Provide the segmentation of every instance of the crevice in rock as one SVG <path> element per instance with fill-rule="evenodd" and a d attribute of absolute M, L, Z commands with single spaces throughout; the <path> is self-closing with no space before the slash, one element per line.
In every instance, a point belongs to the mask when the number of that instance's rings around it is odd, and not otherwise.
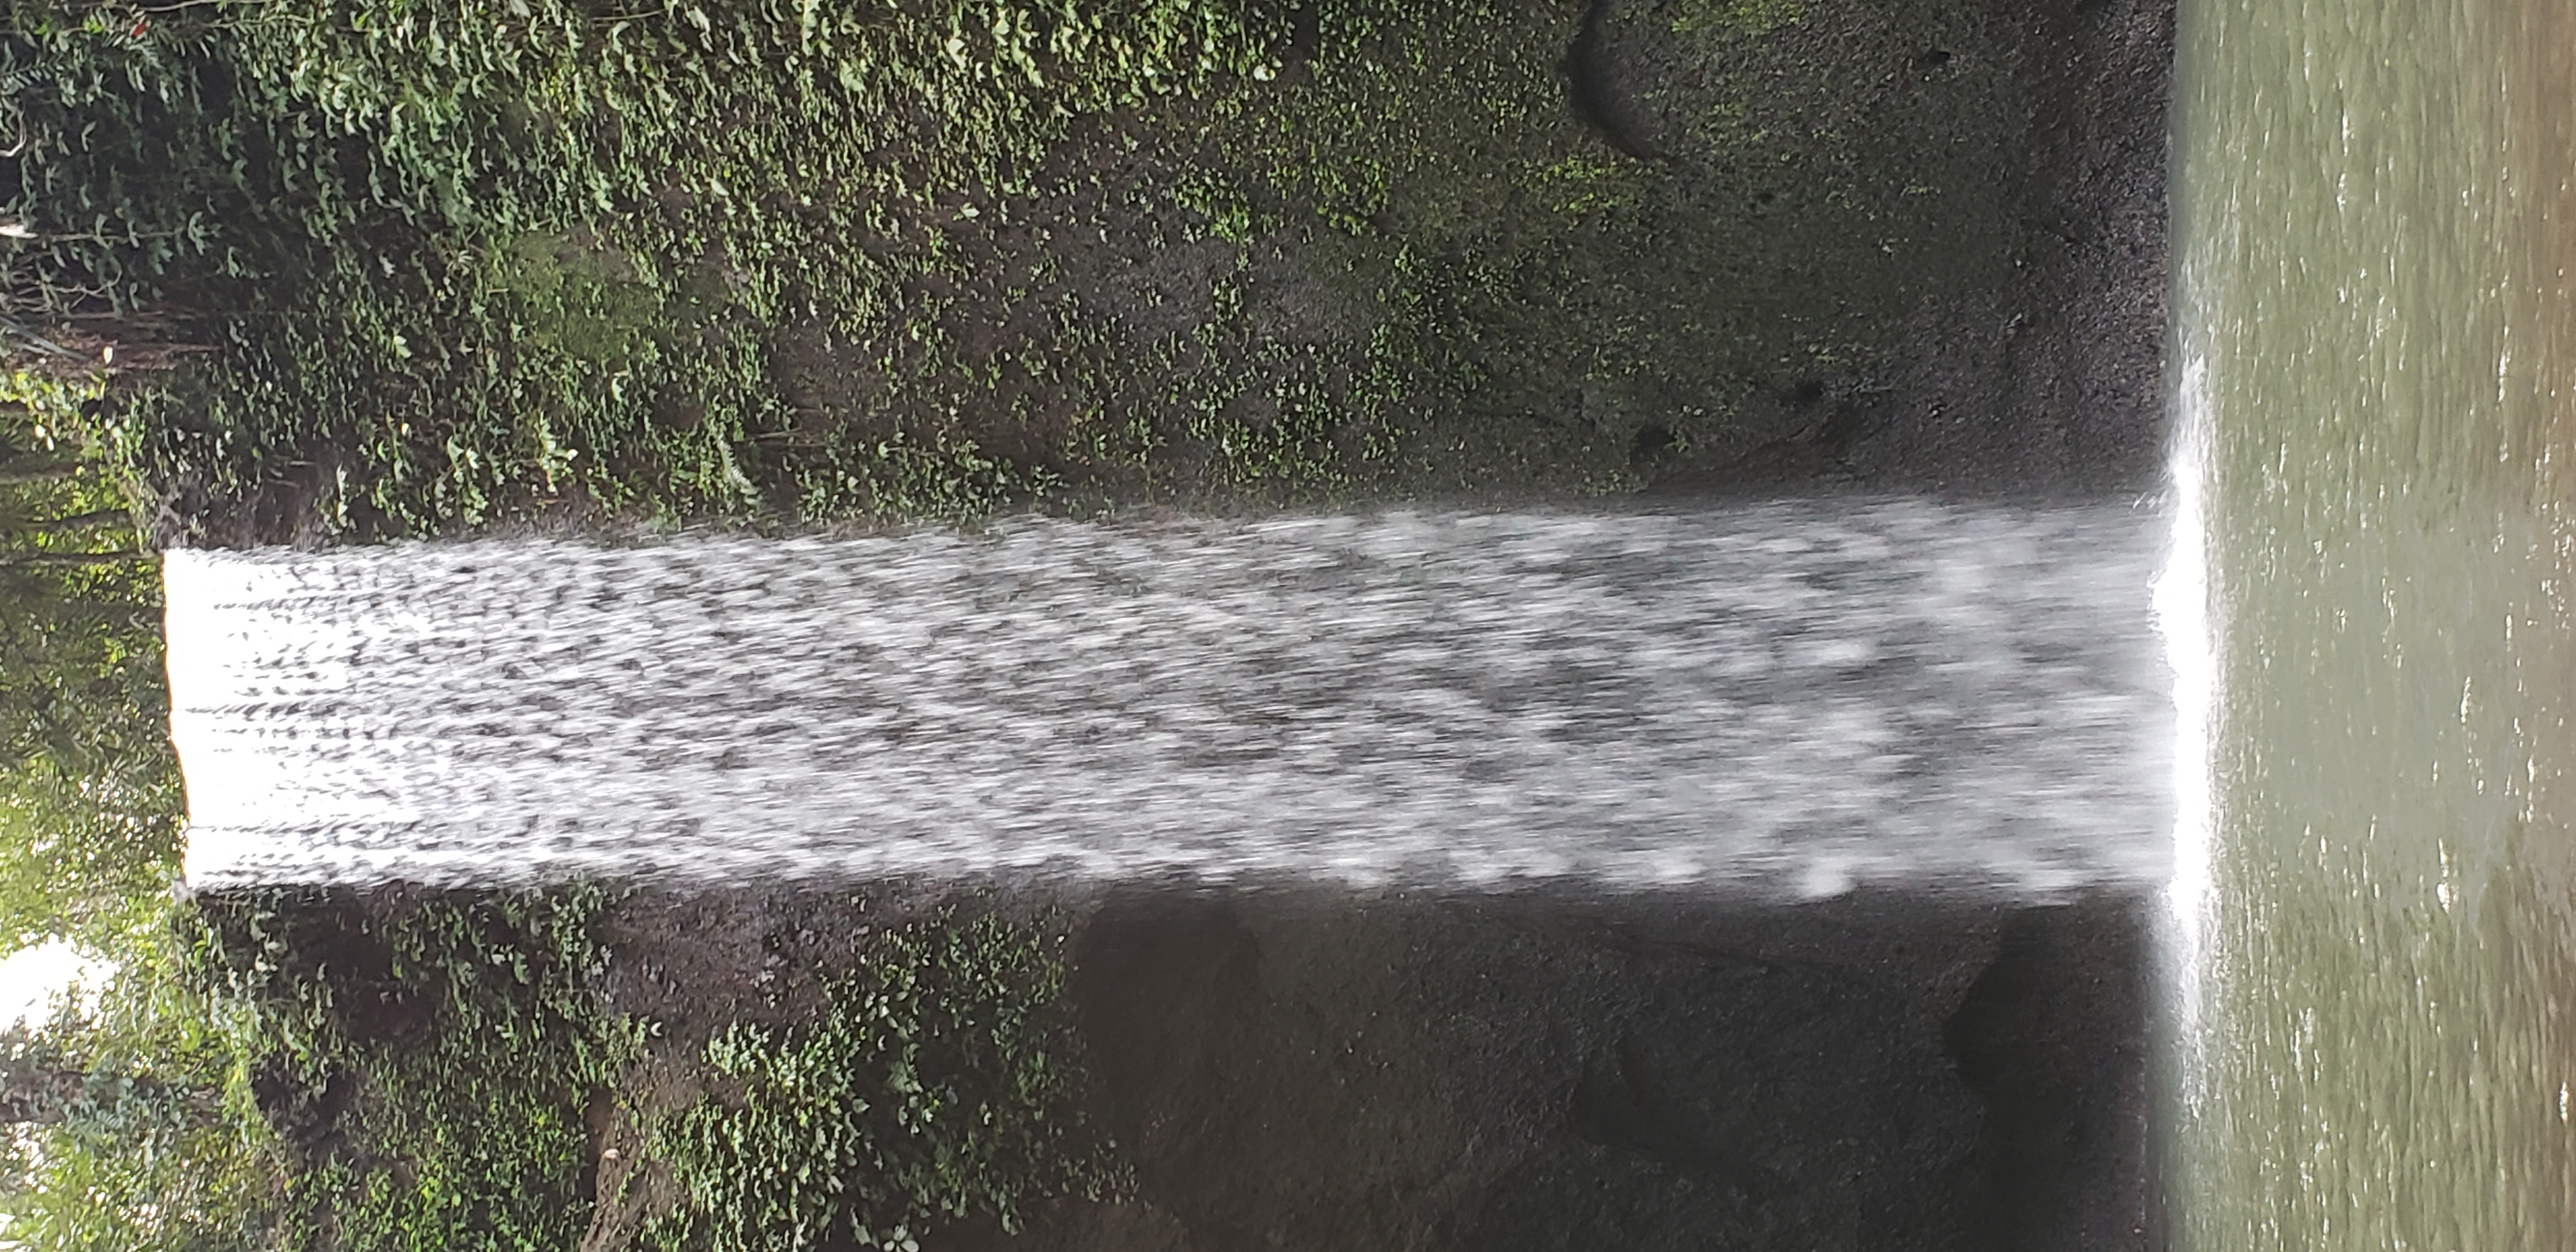
<path fill-rule="evenodd" d="M 1629 97 L 1619 66 L 1608 45 L 1607 26 L 1614 0 L 1591 0 L 1561 66 L 1569 82 L 1569 103 L 1584 125 L 1624 155 L 1641 160 L 1661 162 L 1666 157 L 1654 146 Z"/>

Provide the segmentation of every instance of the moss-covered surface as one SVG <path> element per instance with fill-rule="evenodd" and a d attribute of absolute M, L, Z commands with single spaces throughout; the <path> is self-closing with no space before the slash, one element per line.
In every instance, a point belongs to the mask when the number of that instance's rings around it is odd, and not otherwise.
<path fill-rule="evenodd" d="M 1964 895 L 1862 893 L 1805 903 L 1665 895 L 1358 893 L 1284 885 L 1227 890 L 914 884 L 495 891 L 271 889 L 200 896 L 179 908 L 185 967 L 156 1039 L 186 1046 L 141 1070 L 119 1063 L 67 1194 L 27 1230 L 67 1246 L 358 1249 L 892 1249 L 902 1252 L 1218 1252 L 1246 1247 L 1468 1249 L 1787 1247 L 1858 1252 L 2157 1247 L 2147 1128 L 2148 900 L 2107 894 L 2037 905 Z"/>
<path fill-rule="evenodd" d="M 782 523 L 980 515 L 999 509 L 1589 495 L 1831 472 L 1870 424 L 1924 390 L 1912 372 L 1952 322 L 2068 293 L 2031 278 L 2064 250 L 2056 113 L 2069 67 L 2041 43 L 2084 11 L 1982 0 L 1601 0 L 1596 3 L 919 0 L 881 7 L 724 0 L 600 11 L 576 3 L 359 5 L 304 0 L 182 13 L 140 40 L 154 74 L 192 74 L 208 124 L 262 137 L 245 179 L 302 207 L 201 245 L 238 273 L 186 324 L 205 346 L 134 389 L 111 423 L 170 503 L 165 540 L 222 542 L 417 533 L 551 514 Z M 31 103 L 40 196 L 100 172 L 68 142 L 93 101 Z M 2003 409 L 2011 361 L 1972 367 Z"/>
<path fill-rule="evenodd" d="M 2152 474 L 2160 404 L 2162 104 L 2171 8 L 2137 0 L 1597 0 L 1593 3 L 911 0 L 889 5 L 285 0 L 172 7 L 136 26 L 30 35 L 28 12 L 103 5 L 28 0 L 10 49 L 29 146 L 0 193 L 35 238 L 12 237 L 4 313 L 38 281 L 163 301 L 47 340 L 121 353 L 111 400 L 82 416 L 157 494 L 164 543 L 361 539 L 561 516 L 796 525 L 1160 503 L 1199 507 L 1813 484 L 2105 490 Z M 1812 914 L 1830 949 L 1787 959 L 1760 937 L 1633 936 L 1592 916 L 1460 918 L 1091 913 L 1067 983 L 1098 1070 L 1090 1111 L 1126 1144 L 1136 1194 L 1048 1205 L 1016 1240 L 979 1208 L 926 1247 L 1217 1248 L 1306 1238 L 1309 1246 L 2142 1246 L 2134 1057 L 2118 1053 L 2125 912 L 2083 922 L 2086 968 L 1993 976 L 2001 917 L 1984 913 L 1941 954 L 1870 958 Z M 260 1097 L 331 1235 L 371 1246 L 452 1246 L 456 1229 L 517 1229 L 544 1246 L 628 1247 L 685 1189 L 644 1167 L 656 1126 L 689 1108 L 757 1102 L 705 1069 L 706 1045 L 740 1022 L 807 1042 L 877 921 L 737 892 L 637 906 L 580 935 L 526 913 L 515 936 L 413 926 L 379 900 L 286 945 L 316 967 L 267 983 L 264 942 L 229 945 L 277 1056 Z M 2108 994 L 2100 1020 L 2016 1051 L 2003 1021 Z M 64 205 L 123 189 L 149 209 L 122 222 Z M 490 1124 L 514 1145 L 498 1169 L 457 1128 Z M 486 1047 L 494 1025 L 544 1036 L 534 1053 Z M 1605 993 L 1622 968 L 1655 985 Z"/>
<path fill-rule="evenodd" d="M 502 892 L 273 888 L 202 895 L 180 909 L 186 974 L 235 1070 L 222 1095 L 246 1116 L 231 1135 L 284 1185 L 224 1211 L 185 1215 L 207 1246 L 394 1252 L 460 1249 L 733 1249 L 819 1247 L 913 1252 L 930 1230 L 968 1221 L 1013 1229 L 1051 1199 L 1114 1200 L 1130 1183 L 1123 1161 L 1084 1115 L 1089 1083 L 1065 978 L 1062 915 L 969 896 L 944 903 L 899 891 L 734 892 L 695 897 L 579 886 Z M 92 1202 L 109 1210 L 132 1197 L 105 1191 Z"/>
<path fill-rule="evenodd" d="M 1652 896 L 1374 894 L 1312 890 L 998 889 L 888 883 L 859 890 L 778 886 L 535 893 L 269 892 L 208 902 L 211 968 L 226 974 L 254 1095 L 290 1171 L 288 1245 L 321 1248 L 887 1248 L 950 1252 L 1217 1252 L 1245 1247 L 1471 1249 L 1782 1247 L 1829 1249 L 2151 1248 L 2146 1109 L 2147 903 L 2108 895 L 2037 907 L 1970 897 L 1859 895 L 1806 904 Z"/>
<path fill-rule="evenodd" d="M 633 1027 L 610 1012 L 596 989 L 604 955 L 591 932 L 604 898 L 590 889 L 477 898 L 403 891 L 369 898 L 350 892 L 274 889 L 203 898 L 179 918 L 193 936 L 191 968 L 238 1056 L 236 1084 L 261 1117 L 258 1127 L 286 1174 L 281 1210 L 263 1216 L 287 1245 L 323 1249 L 569 1247 L 586 1225 L 591 1165 L 583 1124 L 585 1103 L 615 1078 L 641 1041 Z"/>

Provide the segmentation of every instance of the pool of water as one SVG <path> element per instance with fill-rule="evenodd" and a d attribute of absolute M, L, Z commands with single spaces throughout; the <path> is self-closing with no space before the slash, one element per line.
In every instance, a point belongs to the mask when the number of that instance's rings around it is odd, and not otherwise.
<path fill-rule="evenodd" d="M 2206 578 L 2172 600 L 2200 623 L 2180 630 L 2185 672 L 2206 675 L 2210 700 L 2188 718 L 2176 919 L 2172 1185 L 2179 1245 L 2191 1249 L 2494 1249 L 2567 1247 L 2576 1186 L 2571 993 L 2576 983 L 2576 847 L 2569 825 L 2570 581 L 2576 570 L 2570 260 L 2575 254 L 2576 11 L 2546 0 L 2192 0 L 2181 14 L 2176 202 L 2182 477 Z"/>

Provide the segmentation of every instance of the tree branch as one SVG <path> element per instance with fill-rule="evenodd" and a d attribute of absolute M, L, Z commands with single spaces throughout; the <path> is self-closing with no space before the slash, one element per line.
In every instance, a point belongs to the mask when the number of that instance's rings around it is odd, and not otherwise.
<path fill-rule="evenodd" d="M 0 467 L 0 486 L 22 485 L 40 482 L 53 481 L 72 476 L 81 468 L 79 462 L 72 460 L 53 459 L 17 462 Z"/>
<path fill-rule="evenodd" d="M 54 519 L 36 519 L 0 524 L 0 529 L 41 534 L 59 534 L 132 525 L 132 516 L 127 510 L 110 508 Z"/>
<path fill-rule="evenodd" d="M 118 550 L 103 552 L 0 552 L 0 569 L 40 567 L 101 567 L 151 559 L 155 554 L 147 550 Z"/>

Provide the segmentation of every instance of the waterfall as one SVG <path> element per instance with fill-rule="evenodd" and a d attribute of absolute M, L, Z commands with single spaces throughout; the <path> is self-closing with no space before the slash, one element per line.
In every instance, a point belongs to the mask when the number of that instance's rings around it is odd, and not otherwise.
<path fill-rule="evenodd" d="M 977 530 L 777 540 L 693 536 L 626 545 L 528 537 L 329 551 L 173 552 L 167 570 L 173 725 L 190 792 L 188 876 L 194 884 L 401 879 L 460 883 L 647 874 L 705 881 L 915 874 L 1237 882 L 1282 877 L 1369 886 L 1723 887 L 1798 898 L 1883 882 L 2044 896 L 2088 884 L 2152 885 L 2169 871 L 2174 720 L 2147 599 L 2167 524 L 2150 508 L 2013 509 L 1896 501 L 1826 501 L 1683 513 L 1435 513 L 1115 523 L 1014 519 Z"/>

